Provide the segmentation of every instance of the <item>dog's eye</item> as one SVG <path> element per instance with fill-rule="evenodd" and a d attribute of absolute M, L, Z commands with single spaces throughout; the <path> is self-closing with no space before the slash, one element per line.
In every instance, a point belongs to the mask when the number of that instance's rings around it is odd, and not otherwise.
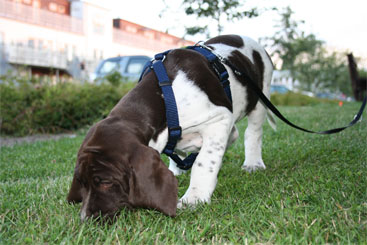
<path fill-rule="evenodd" d="M 102 180 L 100 183 L 100 187 L 104 189 L 107 189 L 113 186 L 113 182 L 112 182 L 108 180 Z"/>
<path fill-rule="evenodd" d="M 103 189 L 107 189 L 113 186 L 113 182 L 109 180 L 100 179 L 102 178 L 96 176 L 96 177 L 93 178 L 93 181 L 96 186 L 101 188 Z"/>

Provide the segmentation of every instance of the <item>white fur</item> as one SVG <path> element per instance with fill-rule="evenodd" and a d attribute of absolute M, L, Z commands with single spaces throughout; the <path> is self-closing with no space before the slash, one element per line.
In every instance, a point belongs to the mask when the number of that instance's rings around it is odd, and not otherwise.
<path fill-rule="evenodd" d="M 83 203 L 80 214 L 81 216 L 81 221 L 83 221 L 87 218 L 87 214 L 86 212 L 89 205 L 90 198 L 91 194 L 91 190 L 90 188 L 86 196 L 83 200 Z"/>
<path fill-rule="evenodd" d="M 191 81 L 183 71 L 179 71 L 173 82 L 173 88 L 178 109 L 179 118 L 182 129 L 182 138 L 178 143 L 176 148 L 181 154 L 183 158 L 187 152 L 200 152 L 192 168 L 189 188 L 179 202 L 177 207 L 181 207 L 186 204 L 190 205 L 194 205 L 200 202 L 205 202 L 209 203 L 217 182 L 217 175 L 221 166 L 223 156 L 228 145 L 233 143 L 238 138 L 238 132 L 234 124 L 245 116 L 245 111 L 247 104 L 247 98 L 246 89 L 238 82 L 230 68 L 226 67 L 229 74 L 230 85 L 232 93 L 233 105 L 233 113 L 226 108 L 221 106 L 217 106 L 211 103 L 207 95 Z M 248 116 L 248 127 L 245 133 L 245 161 L 242 168 L 249 172 L 265 168 L 261 155 L 262 131 L 262 125 L 266 116 L 266 109 L 258 102 L 256 107 Z M 265 95 L 269 96 L 271 76 L 272 76 L 272 64 L 269 60 L 265 51 L 261 46 L 251 39 L 243 36 L 244 48 L 238 49 L 253 62 L 252 53 L 255 49 L 261 56 L 265 66 L 263 91 Z M 164 130 L 159 136 L 157 141 L 150 140 L 149 145 L 161 153 L 167 143 L 168 131 Z M 227 58 L 230 54 L 236 48 L 222 44 L 213 44 L 216 53 Z M 186 171 L 178 169 L 174 161 L 170 160 L 170 164 L 169 168 L 176 176 Z"/>

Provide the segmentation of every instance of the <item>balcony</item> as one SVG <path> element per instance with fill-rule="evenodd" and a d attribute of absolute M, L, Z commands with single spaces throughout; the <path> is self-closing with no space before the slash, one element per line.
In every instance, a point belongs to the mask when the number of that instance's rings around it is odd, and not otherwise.
<path fill-rule="evenodd" d="M 50 28 L 57 30 L 71 32 L 79 34 L 83 34 L 83 24 L 82 20 L 65 15 L 50 12 L 46 10 L 35 8 L 18 3 L 4 0 L 0 0 L 0 17 L 11 19 L 27 23 L 28 24 L 33 24 L 42 26 Z"/>
<path fill-rule="evenodd" d="M 57 69 L 61 69 L 66 70 L 68 65 L 66 52 L 59 52 L 53 51 L 46 49 L 38 49 L 30 47 L 25 46 L 9 45 L 3 45 L 3 47 L 5 52 L 5 56 L 6 62 L 13 64 L 29 66 L 46 67 Z"/>

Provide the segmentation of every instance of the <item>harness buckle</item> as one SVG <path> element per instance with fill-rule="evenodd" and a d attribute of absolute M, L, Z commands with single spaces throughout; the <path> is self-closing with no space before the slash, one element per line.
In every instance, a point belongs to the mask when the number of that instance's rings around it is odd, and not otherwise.
<path fill-rule="evenodd" d="M 159 82 L 159 86 L 161 87 L 168 86 L 172 86 L 172 81 L 168 80 L 169 81 L 165 81 Z"/>
<path fill-rule="evenodd" d="M 175 137 L 173 138 L 179 139 L 181 138 L 182 128 L 179 126 L 172 126 L 174 127 L 169 127 L 168 129 L 170 138 L 171 137 Z"/>
<path fill-rule="evenodd" d="M 226 71 L 225 71 L 221 73 L 220 76 L 221 80 L 225 80 L 229 78 L 228 72 Z"/>
<path fill-rule="evenodd" d="M 161 60 L 163 62 L 166 58 L 166 53 L 158 53 L 160 54 L 156 54 L 154 58 L 154 59 L 151 60 L 153 61 Z"/>
<path fill-rule="evenodd" d="M 226 58 L 225 58 L 221 55 L 216 52 L 211 48 L 209 46 L 205 45 L 203 41 L 199 41 L 199 42 L 195 44 L 195 46 L 199 46 L 211 52 L 219 59 L 221 63 L 226 64 L 227 60 Z"/>
<path fill-rule="evenodd" d="M 229 86 L 230 84 L 229 80 L 227 79 L 226 81 L 225 79 L 222 83 L 222 87 L 225 88 Z"/>

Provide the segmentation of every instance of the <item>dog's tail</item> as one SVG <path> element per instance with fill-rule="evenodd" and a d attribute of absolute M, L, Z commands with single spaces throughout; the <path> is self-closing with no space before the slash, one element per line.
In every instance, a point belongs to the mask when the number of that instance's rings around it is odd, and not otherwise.
<path fill-rule="evenodd" d="M 267 120 L 272 129 L 275 131 L 277 130 L 276 122 L 273 112 L 272 112 L 269 110 L 267 110 Z"/>

